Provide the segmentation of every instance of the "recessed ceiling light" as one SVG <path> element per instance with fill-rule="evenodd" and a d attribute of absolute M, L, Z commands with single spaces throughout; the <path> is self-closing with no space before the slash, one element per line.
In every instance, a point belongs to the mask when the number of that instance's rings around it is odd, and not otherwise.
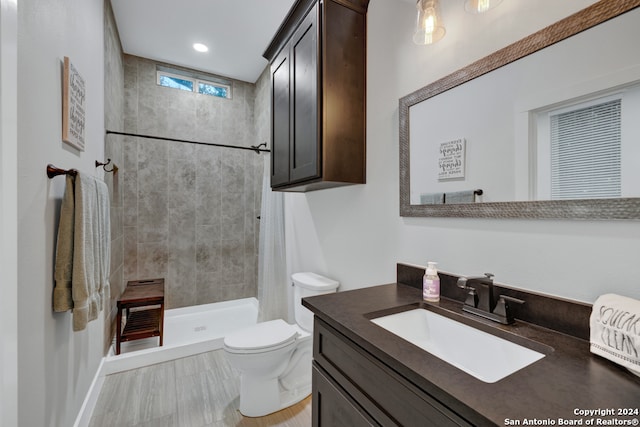
<path fill-rule="evenodd" d="M 198 51 L 199 52 L 206 52 L 208 51 L 208 47 L 205 45 L 201 43 L 194 43 L 193 46 L 194 50 Z"/>

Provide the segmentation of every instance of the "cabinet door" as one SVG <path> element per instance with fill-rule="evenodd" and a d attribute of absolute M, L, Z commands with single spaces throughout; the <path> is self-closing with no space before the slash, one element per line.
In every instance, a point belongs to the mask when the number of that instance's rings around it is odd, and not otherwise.
<path fill-rule="evenodd" d="M 288 47 L 285 47 L 280 54 L 276 57 L 271 66 L 272 102 L 272 121 L 271 125 L 272 131 L 271 164 L 271 187 L 289 183 L 290 161 L 289 163 L 291 141 L 290 114 L 291 111 L 290 106 L 291 99 L 290 92 L 290 60 Z"/>
<path fill-rule="evenodd" d="M 320 28 L 317 3 L 309 12 L 293 35 L 290 43 L 292 108 L 292 135 L 290 159 L 290 181 L 292 182 L 320 177 L 320 167 L 319 154 L 320 146 L 318 128 L 319 99 L 318 94 L 319 78 L 318 49 L 319 38 L 318 29 Z"/>
<path fill-rule="evenodd" d="M 323 374 L 321 370 L 313 365 L 313 394 L 312 398 L 313 412 L 314 416 L 312 426 L 315 427 L 363 427 L 380 426 L 361 410 L 361 408 L 351 398 L 346 395 L 340 387 Z"/>

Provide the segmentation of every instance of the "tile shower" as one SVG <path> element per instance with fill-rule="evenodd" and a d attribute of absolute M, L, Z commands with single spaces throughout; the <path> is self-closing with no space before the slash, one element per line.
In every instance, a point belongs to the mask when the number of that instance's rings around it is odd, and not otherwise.
<path fill-rule="evenodd" d="M 164 276 L 167 309 L 256 296 L 259 223 L 263 157 L 249 151 L 133 137 L 124 137 L 123 149 L 124 163 L 119 177 L 123 200 L 124 254 L 124 281 Z M 268 141 L 268 122 L 264 124 L 264 102 L 255 98 L 264 92 L 264 77 L 255 85 L 234 80 L 232 100 L 161 87 L 156 84 L 156 62 L 134 56 L 124 55 L 125 101 L 124 132 L 215 143 L 248 146 Z"/>

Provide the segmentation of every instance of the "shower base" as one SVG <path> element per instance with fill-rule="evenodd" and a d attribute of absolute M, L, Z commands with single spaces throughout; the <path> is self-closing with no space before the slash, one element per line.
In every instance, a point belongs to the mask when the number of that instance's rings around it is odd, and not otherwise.
<path fill-rule="evenodd" d="M 236 300 L 165 310 L 164 325 L 164 338 L 163 347 L 158 347 L 160 338 L 156 337 L 121 343 L 121 354 L 117 355 L 113 344 L 108 354 L 105 358 L 103 368 L 105 375 L 137 368 L 222 348 L 225 335 L 232 332 L 257 323 L 258 311 L 258 300 L 254 298 L 246 298 Z"/>

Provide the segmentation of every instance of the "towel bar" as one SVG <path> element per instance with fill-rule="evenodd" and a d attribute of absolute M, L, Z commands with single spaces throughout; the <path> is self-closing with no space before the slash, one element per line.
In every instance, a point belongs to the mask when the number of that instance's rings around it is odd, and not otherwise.
<path fill-rule="evenodd" d="M 51 179 L 59 175 L 67 175 L 76 176 L 78 172 L 76 169 L 72 169 L 66 170 L 58 168 L 51 164 L 48 164 L 46 170 L 47 175 L 49 179 Z"/>

